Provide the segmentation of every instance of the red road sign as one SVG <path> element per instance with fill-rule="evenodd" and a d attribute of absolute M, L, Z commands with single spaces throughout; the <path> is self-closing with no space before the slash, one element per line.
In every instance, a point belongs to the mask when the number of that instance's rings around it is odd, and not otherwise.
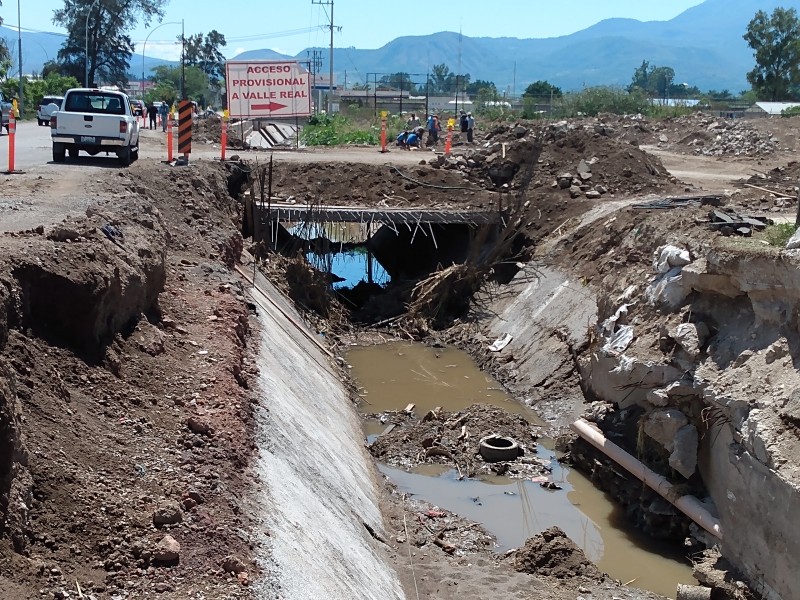
<path fill-rule="evenodd" d="M 227 61 L 226 66 L 226 86 L 230 116 L 236 118 L 265 117 L 284 117 L 307 116 L 311 114 L 310 74 L 296 61 Z"/>

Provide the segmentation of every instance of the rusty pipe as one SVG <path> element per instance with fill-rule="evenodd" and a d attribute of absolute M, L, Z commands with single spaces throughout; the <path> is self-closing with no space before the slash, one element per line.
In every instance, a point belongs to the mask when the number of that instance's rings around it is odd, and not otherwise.
<path fill-rule="evenodd" d="M 659 475 L 617 445 L 605 438 L 603 434 L 586 420 L 581 418 L 571 424 L 570 428 L 585 440 L 646 484 L 706 531 L 717 538 L 722 539 L 722 532 L 719 520 L 708 511 L 696 497 L 689 495 L 680 496 L 663 476 Z"/>

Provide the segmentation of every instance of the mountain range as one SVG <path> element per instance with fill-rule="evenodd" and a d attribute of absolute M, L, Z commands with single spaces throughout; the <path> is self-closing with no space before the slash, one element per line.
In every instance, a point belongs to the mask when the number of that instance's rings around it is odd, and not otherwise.
<path fill-rule="evenodd" d="M 472 78 L 493 81 L 499 89 L 519 95 L 531 81 L 544 79 L 568 91 L 596 85 L 628 85 L 635 69 L 646 59 L 651 65 L 673 67 L 677 83 L 686 83 L 704 90 L 729 90 L 735 93 L 747 88 L 746 74 L 754 65 L 752 52 L 742 37 L 749 22 L 758 10 L 770 12 L 779 6 L 800 9 L 800 0 L 707 0 L 668 21 L 642 21 L 620 18 L 608 19 L 570 35 L 548 38 L 506 38 L 472 37 L 452 32 L 442 32 L 429 35 L 399 37 L 377 49 L 335 48 L 334 61 L 337 83 L 362 83 L 372 78 L 372 73 L 387 74 L 401 71 L 414 74 L 412 80 L 422 82 L 433 65 L 443 63 L 456 72 L 460 56 L 461 72 L 470 74 Z M 40 70 L 46 59 L 55 57 L 64 38 L 61 34 L 23 32 L 23 68 L 26 73 Z M 306 60 L 308 50 L 323 50 L 321 73 L 329 73 L 327 48 L 307 48 L 293 57 L 267 49 L 247 51 L 232 58 L 240 60 L 293 59 Z M 16 49 L 16 31 L 0 26 L 0 36 L 8 38 L 10 48 Z M 131 59 L 131 78 L 139 78 L 141 71 L 141 54 Z M 159 64 L 176 64 L 145 56 L 145 73 Z"/>
<path fill-rule="evenodd" d="M 377 49 L 335 48 L 334 59 L 337 82 L 342 82 L 346 69 L 348 82 L 365 82 L 371 73 L 408 72 L 426 74 L 434 64 L 445 63 L 452 71 L 456 71 L 460 55 L 461 73 L 469 73 L 473 79 L 494 81 L 498 89 L 520 94 L 531 81 L 544 79 L 568 91 L 598 85 L 629 85 L 636 68 L 646 59 L 651 65 L 672 67 L 676 74 L 676 83 L 686 83 L 704 90 L 729 90 L 735 93 L 748 88 L 746 73 L 754 67 L 753 53 L 743 38 L 748 24 L 759 9 L 770 13 L 777 7 L 800 9 L 800 0 L 707 0 L 670 20 L 643 22 L 631 19 L 608 19 L 570 35 L 550 38 L 498 38 L 462 36 L 452 32 L 442 32 L 430 35 L 400 37 Z M 308 48 L 292 58 L 267 49 L 248 51 L 235 58 L 240 59 L 307 58 Z M 328 74 L 328 53 L 325 48 L 316 48 L 323 51 L 322 74 Z"/>

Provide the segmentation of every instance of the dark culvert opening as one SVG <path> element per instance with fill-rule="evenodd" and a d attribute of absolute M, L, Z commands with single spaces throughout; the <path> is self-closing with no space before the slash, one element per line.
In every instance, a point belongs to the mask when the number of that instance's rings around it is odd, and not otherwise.
<path fill-rule="evenodd" d="M 327 229 L 331 224 L 314 226 L 273 223 L 266 224 L 256 235 L 266 239 L 277 252 L 291 259 L 302 257 L 304 263 L 290 267 L 287 275 L 292 299 L 323 316 L 329 316 L 332 299 L 337 298 L 347 311 L 349 320 L 364 325 L 370 325 L 406 314 L 413 304 L 421 283 L 449 269 L 463 266 L 462 284 L 454 286 L 454 293 L 448 293 L 446 282 L 438 292 L 444 296 L 435 311 L 434 326 L 445 327 L 453 319 L 464 315 L 474 294 L 485 277 L 500 283 L 508 283 L 519 269 L 517 261 L 527 245 L 523 235 L 509 236 L 499 224 L 477 226 L 462 223 L 414 225 L 384 225 L 356 242 L 341 242 Z"/>

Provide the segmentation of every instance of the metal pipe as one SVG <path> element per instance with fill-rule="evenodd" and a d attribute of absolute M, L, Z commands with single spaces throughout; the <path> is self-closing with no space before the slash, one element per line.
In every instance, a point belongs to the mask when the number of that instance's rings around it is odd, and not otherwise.
<path fill-rule="evenodd" d="M 570 428 L 585 440 L 646 484 L 709 533 L 719 539 L 723 537 L 719 519 L 710 514 L 698 499 L 689 495 L 679 496 L 672 486 L 663 476 L 659 475 L 617 445 L 605 438 L 603 434 L 586 420 L 581 418 L 571 424 Z"/>

